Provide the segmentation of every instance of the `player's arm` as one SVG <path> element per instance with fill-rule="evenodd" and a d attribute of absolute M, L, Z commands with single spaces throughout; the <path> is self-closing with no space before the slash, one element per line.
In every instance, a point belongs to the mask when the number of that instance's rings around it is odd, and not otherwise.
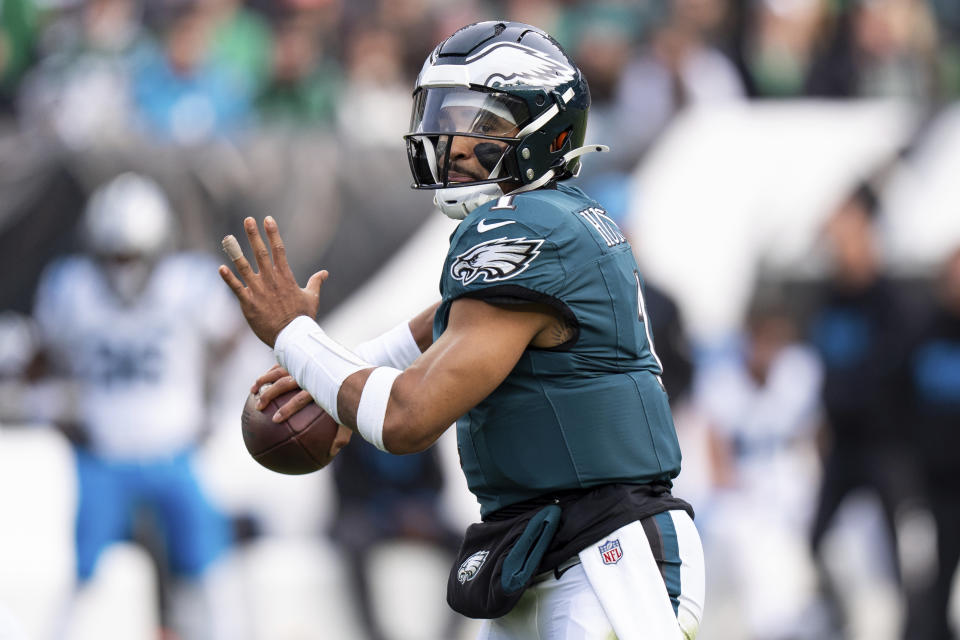
<path fill-rule="evenodd" d="M 440 302 L 436 302 L 409 321 L 355 347 L 353 351 L 363 359 L 373 365 L 394 367 L 400 369 L 407 369 L 433 342 L 433 319 Z M 250 392 L 258 395 L 257 409 L 262 410 L 273 400 L 283 394 L 301 389 L 287 371 L 279 365 L 275 366 L 257 378 L 251 387 Z M 302 390 L 287 401 L 278 411 L 274 420 L 281 423 L 314 401 L 309 393 Z M 265 389 L 261 388 L 265 385 L 270 385 Z"/>
<path fill-rule="evenodd" d="M 352 429 L 379 448 L 397 454 L 418 452 L 430 446 L 448 426 L 491 393 L 506 378 L 528 346 L 554 346 L 565 339 L 557 329 L 558 318 L 545 306 L 533 304 L 514 305 L 504 308 L 478 300 L 464 298 L 453 302 L 447 328 L 439 340 L 403 371 L 389 366 L 373 367 L 328 338 L 316 323 L 306 317 L 298 318 L 280 333 L 274 352 L 300 386 L 341 424 Z"/>
<path fill-rule="evenodd" d="M 539 335 L 555 328 L 556 318 L 542 310 L 507 310 L 466 298 L 455 302 L 445 336 L 430 347 L 408 374 L 391 367 L 374 367 L 328 337 L 314 321 L 321 286 L 328 275 L 324 270 L 313 275 L 303 289 L 298 285 L 287 263 L 285 249 L 275 221 L 268 216 L 263 223 L 271 249 L 267 248 L 253 219 L 248 217 L 243 223 L 259 270 L 255 273 L 233 236 L 224 239 L 224 246 L 241 278 L 222 265 L 219 274 L 235 294 L 249 326 L 262 341 L 273 347 L 281 365 L 337 422 L 355 428 L 365 439 L 384 449 L 399 452 L 416 451 L 429 445 L 448 425 L 489 394 L 506 377 L 528 345 Z"/>
<path fill-rule="evenodd" d="M 457 419 L 481 401 L 500 385 L 514 367 L 526 348 L 542 334 L 554 327 L 555 317 L 544 308 L 536 305 L 506 309 L 473 299 L 460 299 L 452 304 L 447 330 L 411 367 L 397 375 L 387 389 L 368 389 L 368 383 L 375 369 L 363 369 L 344 380 L 337 397 L 338 411 L 342 423 L 354 428 L 358 427 L 358 414 L 364 413 L 364 405 L 385 401 L 386 407 L 378 433 L 373 435 L 373 443 L 392 453 L 400 454 L 417 452 L 427 448 Z M 370 440 L 371 425 L 360 423 L 359 432 Z M 371 392 L 384 394 L 380 399 L 368 397 Z"/>

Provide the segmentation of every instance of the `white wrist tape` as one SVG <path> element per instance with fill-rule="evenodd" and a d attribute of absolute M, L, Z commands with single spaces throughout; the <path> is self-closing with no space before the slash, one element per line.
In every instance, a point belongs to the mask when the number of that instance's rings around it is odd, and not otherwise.
<path fill-rule="evenodd" d="M 357 425 L 358 431 L 362 437 L 382 451 L 387 451 L 383 442 L 383 429 L 387 407 L 392 387 L 397 377 L 401 375 L 403 371 L 388 367 L 378 367 L 369 375 L 362 392 L 360 401 L 357 411 Z"/>
<path fill-rule="evenodd" d="M 380 366 L 388 366 L 403 370 L 409 366 L 422 354 L 406 321 L 383 334 L 371 340 L 362 343 L 354 348 L 354 352 L 359 356 L 372 364 Z"/>
<path fill-rule="evenodd" d="M 343 381 L 352 374 L 373 366 L 332 339 L 311 319 L 306 316 L 300 316 L 287 325 L 279 334 L 275 343 L 274 352 L 279 364 L 287 370 L 302 389 L 308 391 L 313 398 L 335 421 L 340 422 L 337 410 L 337 397 Z"/>

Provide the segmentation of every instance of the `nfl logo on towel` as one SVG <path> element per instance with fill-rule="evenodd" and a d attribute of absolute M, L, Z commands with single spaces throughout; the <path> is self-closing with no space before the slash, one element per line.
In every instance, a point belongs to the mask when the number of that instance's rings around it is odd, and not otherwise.
<path fill-rule="evenodd" d="M 612 541 L 608 541 L 598 547 L 604 564 L 609 565 L 617 563 L 623 556 L 619 540 L 617 539 Z"/>

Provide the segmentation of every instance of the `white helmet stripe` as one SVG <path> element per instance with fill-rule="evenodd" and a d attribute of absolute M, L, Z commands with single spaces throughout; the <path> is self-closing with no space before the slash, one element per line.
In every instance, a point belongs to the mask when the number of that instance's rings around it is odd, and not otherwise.
<path fill-rule="evenodd" d="M 469 70 L 463 65 L 436 65 L 425 68 L 422 72 L 417 82 L 417 86 L 422 87 L 443 87 L 460 86 L 469 88 L 470 84 Z"/>
<path fill-rule="evenodd" d="M 554 117 L 559 113 L 559 109 L 556 104 L 554 104 L 517 133 L 515 137 L 521 138 L 541 128 Z"/>

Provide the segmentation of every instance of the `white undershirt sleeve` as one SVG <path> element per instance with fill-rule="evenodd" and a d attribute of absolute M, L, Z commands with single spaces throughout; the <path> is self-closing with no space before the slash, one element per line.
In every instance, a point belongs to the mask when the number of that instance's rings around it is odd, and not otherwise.
<path fill-rule="evenodd" d="M 300 316 L 287 325 L 276 338 L 274 352 L 279 364 L 287 370 L 302 389 L 306 390 L 321 407 L 336 421 L 340 422 L 337 410 L 337 397 L 343 381 L 352 374 L 373 366 L 329 337 L 312 319 L 306 316 Z"/>
<path fill-rule="evenodd" d="M 392 329 L 375 338 L 357 345 L 354 352 L 363 359 L 375 365 L 387 366 L 402 370 L 410 366 L 422 354 L 416 342 L 407 322 L 403 322 Z"/>

